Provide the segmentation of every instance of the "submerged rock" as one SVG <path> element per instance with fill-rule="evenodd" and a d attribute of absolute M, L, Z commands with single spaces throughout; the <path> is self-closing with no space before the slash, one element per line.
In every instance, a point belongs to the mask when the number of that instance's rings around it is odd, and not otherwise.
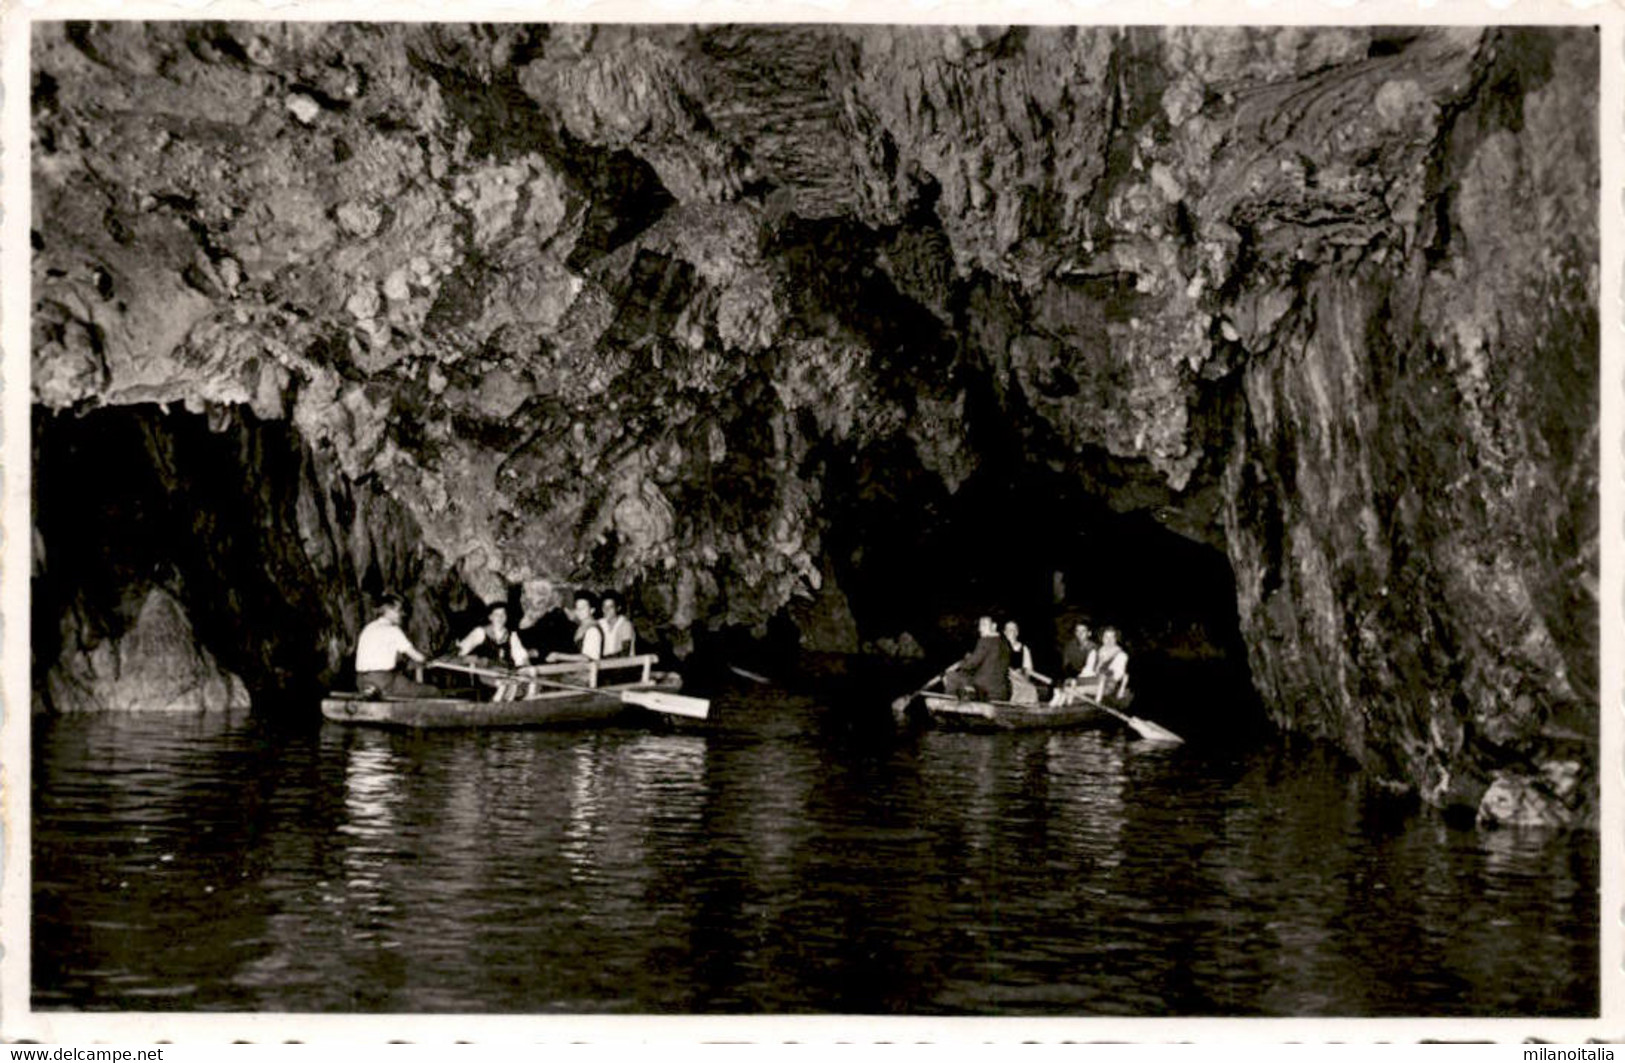
<path fill-rule="evenodd" d="M 1484 795 L 1477 811 L 1477 824 L 1482 827 L 1516 827 L 1561 828 L 1580 826 L 1596 829 L 1595 811 L 1585 799 L 1580 787 L 1581 767 L 1577 762 L 1547 764 L 1540 775 L 1504 773 L 1497 776 Z"/>

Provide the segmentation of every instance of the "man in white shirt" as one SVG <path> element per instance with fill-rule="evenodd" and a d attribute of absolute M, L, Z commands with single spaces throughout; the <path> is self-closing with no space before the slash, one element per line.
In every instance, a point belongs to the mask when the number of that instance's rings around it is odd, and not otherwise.
<path fill-rule="evenodd" d="M 385 696 L 410 697 L 440 693 L 437 689 L 417 682 L 395 670 L 401 654 L 421 665 L 426 658 L 416 649 L 400 626 L 405 612 L 403 600 L 395 595 L 386 595 L 380 603 L 379 615 L 362 629 L 358 638 L 355 663 L 358 690 L 364 693 L 374 691 Z"/>
<path fill-rule="evenodd" d="M 629 619 L 619 611 L 619 600 L 615 594 L 606 594 L 602 600 L 602 610 L 603 616 L 600 624 L 603 634 L 603 656 L 610 657 L 635 654 L 635 631 Z"/>

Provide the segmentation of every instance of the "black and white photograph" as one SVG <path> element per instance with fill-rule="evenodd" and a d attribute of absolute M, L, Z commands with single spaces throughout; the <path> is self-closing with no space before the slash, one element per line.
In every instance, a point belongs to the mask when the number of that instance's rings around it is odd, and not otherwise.
<path fill-rule="evenodd" d="M 7 1040 L 140 1016 L 146 1040 L 297 1016 L 452 1020 L 473 1040 L 488 1017 L 674 1018 L 709 1036 L 732 1017 L 908 1022 L 1071 1020 L 1038 1037 L 1088 1040 L 1096 1020 L 1524 1020 L 1491 1037 L 1596 1029 L 1619 958 L 1606 811 L 1620 782 L 1604 642 L 1621 588 L 1606 585 L 1605 450 L 1604 333 L 1620 331 L 1604 209 L 1620 129 L 1604 127 L 1612 17 L 1511 24 L 1478 7 L 1475 22 L 1301 24 L 1120 24 L 864 21 L 576 21 L 564 10 L 372 21 L 31 16 L 8 24 L 26 35 L 26 79 L 5 85 L 28 150 L 8 143 L 6 226 Z"/>

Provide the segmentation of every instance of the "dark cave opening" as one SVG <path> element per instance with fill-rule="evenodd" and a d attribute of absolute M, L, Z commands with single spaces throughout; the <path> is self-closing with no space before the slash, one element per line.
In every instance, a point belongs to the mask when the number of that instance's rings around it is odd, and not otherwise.
<path fill-rule="evenodd" d="M 947 396 L 963 387 L 962 439 L 977 469 L 951 492 L 941 473 L 924 468 L 915 443 L 904 433 L 870 441 L 856 451 L 832 442 L 818 448 L 808 465 L 823 482 L 824 549 L 866 649 L 910 635 L 937 669 L 970 647 L 979 613 L 1018 621 L 1045 674 L 1058 671 L 1061 645 L 1077 621 L 1117 626 L 1141 663 L 1138 686 L 1147 690 L 1195 669 L 1214 676 L 1255 707 L 1237 613 L 1233 574 L 1221 548 L 1174 533 L 1149 515 L 1146 499 L 1172 498 L 1168 489 L 1101 453 L 1095 457 L 1112 468 L 1086 468 L 1094 458 L 1077 454 L 1052 467 L 1044 455 L 1069 454 L 1010 381 L 1001 328 L 978 329 L 977 317 L 996 325 L 1023 317 L 1015 296 L 994 284 L 980 303 L 953 281 L 940 231 L 932 224 L 882 235 L 858 225 L 788 217 L 775 232 L 773 244 L 796 283 L 799 319 L 813 331 L 839 323 L 876 352 L 876 375 L 907 406 L 930 380 Z M 712 641 L 718 652 L 791 665 L 818 636 L 782 617 L 756 645 L 741 631 Z M 1094 313 L 1125 318 L 1132 312 L 1133 283 L 1115 275 L 1081 287 L 1079 298 Z M 938 292 L 956 323 L 951 327 L 919 301 L 923 292 Z M 1135 496 L 1125 512 L 1116 512 L 1105 498 Z"/>
<path fill-rule="evenodd" d="M 864 639 L 896 638 L 906 631 L 925 651 L 919 670 L 936 670 L 971 648 L 978 615 L 1017 620 L 1040 673 L 1058 675 L 1063 644 L 1077 622 L 1118 628 L 1133 659 L 1134 685 L 1140 696 L 1161 703 L 1192 686 L 1210 687 L 1258 716 L 1236 611 L 1236 590 L 1228 561 L 1218 549 L 1169 531 L 1146 512 L 1118 513 L 1064 475 L 1038 465 L 1001 465 L 983 467 L 955 492 L 895 489 L 882 496 L 854 497 L 845 520 L 837 519 L 826 539 L 840 582 Z"/>
<path fill-rule="evenodd" d="M 35 551 L 32 586 L 32 655 L 36 691 L 70 637 L 83 646 L 118 637 L 130 627 L 148 590 L 159 587 L 181 602 L 198 643 L 244 680 L 254 698 L 313 695 L 340 677 L 349 665 L 350 640 L 373 597 L 387 589 L 414 589 L 412 625 L 420 637 L 438 636 L 444 623 L 440 603 L 462 585 L 417 544 L 412 522 L 373 483 L 351 484 L 331 467 L 333 457 L 308 448 L 288 421 L 261 421 L 246 412 L 216 407 L 204 415 L 135 405 L 54 416 L 36 407 L 33 417 Z"/>
<path fill-rule="evenodd" d="M 292 425 L 222 408 L 203 415 L 138 405 L 64 416 L 35 411 L 34 424 L 36 558 L 33 585 L 33 651 L 36 690 L 63 650 L 64 631 L 76 626 L 79 643 L 117 637 L 131 622 L 148 588 L 161 587 L 183 603 L 200 644 L 245 681 L 257 702 L 311 696 L 346 679 L 352 640 L 372 601 L 385 590 L 406 590 L 414 603 L 411 629 L 420 646 L 442 646 L 451 633 L 448 621 L 477 611 L 466 585 L 418 542 L 413 521 L 373 482 L 350 483 L 322 450 L 308 447 Z M 935 671 L 967 650 L 979 613 L 1019 621 L 1039 671 L 1057 675 L 1062 644 L 1075 622 L 1118 626 L 1134 661 L 1135 688 L 1160 706 L 1195 685 L 1229 691 L 1236 702 L 1253 705 L 1228 564 L 1217 548 L 1173 534 L 1144 512 L 1119 513 L 1063 473 L 1006 455 L 988 455 L 981 469 L 951 494 L 938 478 L 883 445 L 828 473 L 825 548 L 866 650 L 908 632 L 925 654 L 921 659 L 888 661 L 862 653 L 842 670 L 881 680 L 888 699 L 919 670 Z M 698 632 L 697 655 L 680 665 L 703 687 L 719 663 L 766 664 L 783 678 L 825 667 L 785 609 L 763 632 Z"/>

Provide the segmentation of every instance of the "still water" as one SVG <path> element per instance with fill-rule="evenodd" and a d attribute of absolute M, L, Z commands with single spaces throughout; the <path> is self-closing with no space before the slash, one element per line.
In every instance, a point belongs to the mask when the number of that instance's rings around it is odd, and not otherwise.
<path fill-rule="evenodd" d="M 37 721 L 33 735 L 33 998 L 36 1008 L 168 1010 L 967 1014 L 988 1015 L 1585 1015 L 1598 1011 L 1597 837 L 1456 829 L 1430 814 L 1373 807 L 1344 765 L 1311 750 L 1152 747 L 1119 730 L 982 736 L 862 725 L 810 702 L 762 694 L 714 706 L 717 729 L 705 734 L 637 729 L 420 734 L 205 718 L 115 717 Z"/>

